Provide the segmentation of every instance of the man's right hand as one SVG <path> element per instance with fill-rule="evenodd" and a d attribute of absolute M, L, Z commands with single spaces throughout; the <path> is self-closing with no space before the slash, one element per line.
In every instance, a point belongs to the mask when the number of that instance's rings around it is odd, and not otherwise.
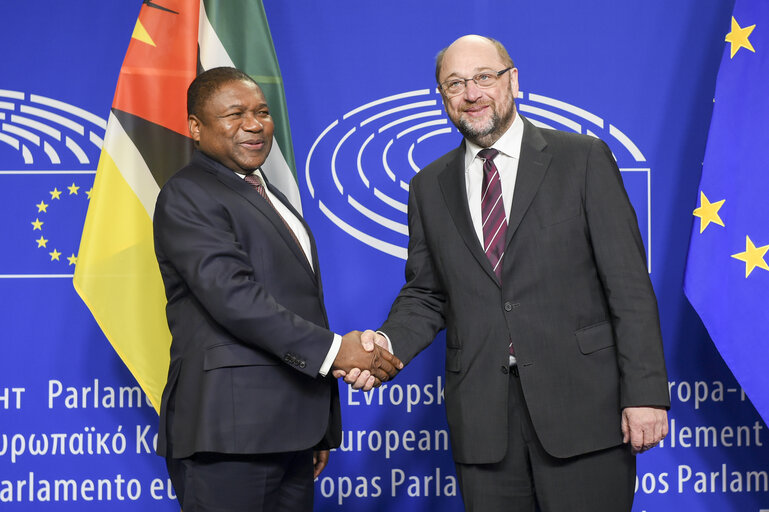
<path fill-rule="evenodd" d="M 404 365 L 401 361 L 387 350 L 376 345 L 368 349 L 361 343 L 361 331 L 353 331 L 343 336 L 341 346 L 332 366 L 335 375 L 341 372 L 348 375 L 354 369 L 358 369 L 364 372 L 368 371 L 370 375 L 381 382 L 393 379 Z"/>

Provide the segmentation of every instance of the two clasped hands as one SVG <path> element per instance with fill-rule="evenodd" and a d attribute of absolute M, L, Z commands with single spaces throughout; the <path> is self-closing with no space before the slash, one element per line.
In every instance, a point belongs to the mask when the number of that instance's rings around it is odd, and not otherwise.
<path fill-rule="evenodd" d="M 404 366 L 402 362 L 389 351 L 387 339 L 382 335 L 371 330 L 362 331 L 351 331 L 343 336 L 341 346 L 332 366 L 334 378 L 342 378 L 355 389 L 361 389 L 367 391 L 395 377 Z"/>

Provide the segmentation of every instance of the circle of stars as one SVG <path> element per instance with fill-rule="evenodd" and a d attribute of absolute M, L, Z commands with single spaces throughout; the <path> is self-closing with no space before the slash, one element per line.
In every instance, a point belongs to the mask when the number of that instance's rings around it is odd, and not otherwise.
<path fill-rule="evenodd" d="M 35 240 L 38 249 L 43 249 L 47 250 L 50 257 L 50 261 L 62 261 L 63 253 L 59 251 L 56 247 L 52 247 L 50 251 L 48 245 L 49 239 L 45 238 L 44 231 L 45 221 L 40 218 L 44 219 L 49 207 L 56 201 L 61 201 L 64 191 L 54 187 L 54 189 L 49 191 L 50 199 L 46 202 L 47 198 L 42 200 L 34 206 L 37 208 L 37 215 L 34 221 L 30 221 L 33 231 L 40 231 L 40 236 Z M 63 197 L 74 196 L 79 196 L 81 187 L 74 182 L 70 186 L 66 187 L 67 194 Z M 69 267 L 76 265 L 77 259 L 77 255 L 73 253 L 66 258 Z M 92 188 L 84 192 L 88 200 L 90 200 L 93 190 Z"/>

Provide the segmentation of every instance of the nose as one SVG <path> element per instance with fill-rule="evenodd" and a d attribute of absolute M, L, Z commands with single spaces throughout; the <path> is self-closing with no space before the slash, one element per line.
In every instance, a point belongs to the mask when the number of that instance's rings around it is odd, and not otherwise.
<path fill-rule="evenodd" d="M 464 98 L 468 101 L 473 102 L 478 100 L 483 94 L 480 87 L 476 83 L 473 79 L 469 79 L 466 83 L 464 94 Z"/>
<path fill-rule="evenodd" d="M 256 115 L 252 113 L 248 113 L 244 116 L 241 128 L 245 131 L 256 132 L 260 132 L 263 130 L 264 126 Z"/>

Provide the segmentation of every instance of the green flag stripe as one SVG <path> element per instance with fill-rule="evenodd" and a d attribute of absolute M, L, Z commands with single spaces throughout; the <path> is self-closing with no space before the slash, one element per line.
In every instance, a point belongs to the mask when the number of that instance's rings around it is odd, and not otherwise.
<path fill-rule="evenodd" d="M 295 157 L 291 141 L 289 121 L 282 81 L 277 59 L 268 25 L 265 11 L 261 0 L 247 1 L 226 1 L 204 0 L 205 10 L 210 23 L 235 66 L 253 77 L 262 87 L 271 110 L 271 114 L 275 121 L 275 137 L 289 166 L 296 177 Z"/>
<path fill-rule="evenodd" d="M 250 76 L 256 81 L 261 84 L 268 84 L 266 83 L 275 84 L 279 84 L 282 88 L 282 78 L 279 76 L 252 75 L 251 75 Z"/>

